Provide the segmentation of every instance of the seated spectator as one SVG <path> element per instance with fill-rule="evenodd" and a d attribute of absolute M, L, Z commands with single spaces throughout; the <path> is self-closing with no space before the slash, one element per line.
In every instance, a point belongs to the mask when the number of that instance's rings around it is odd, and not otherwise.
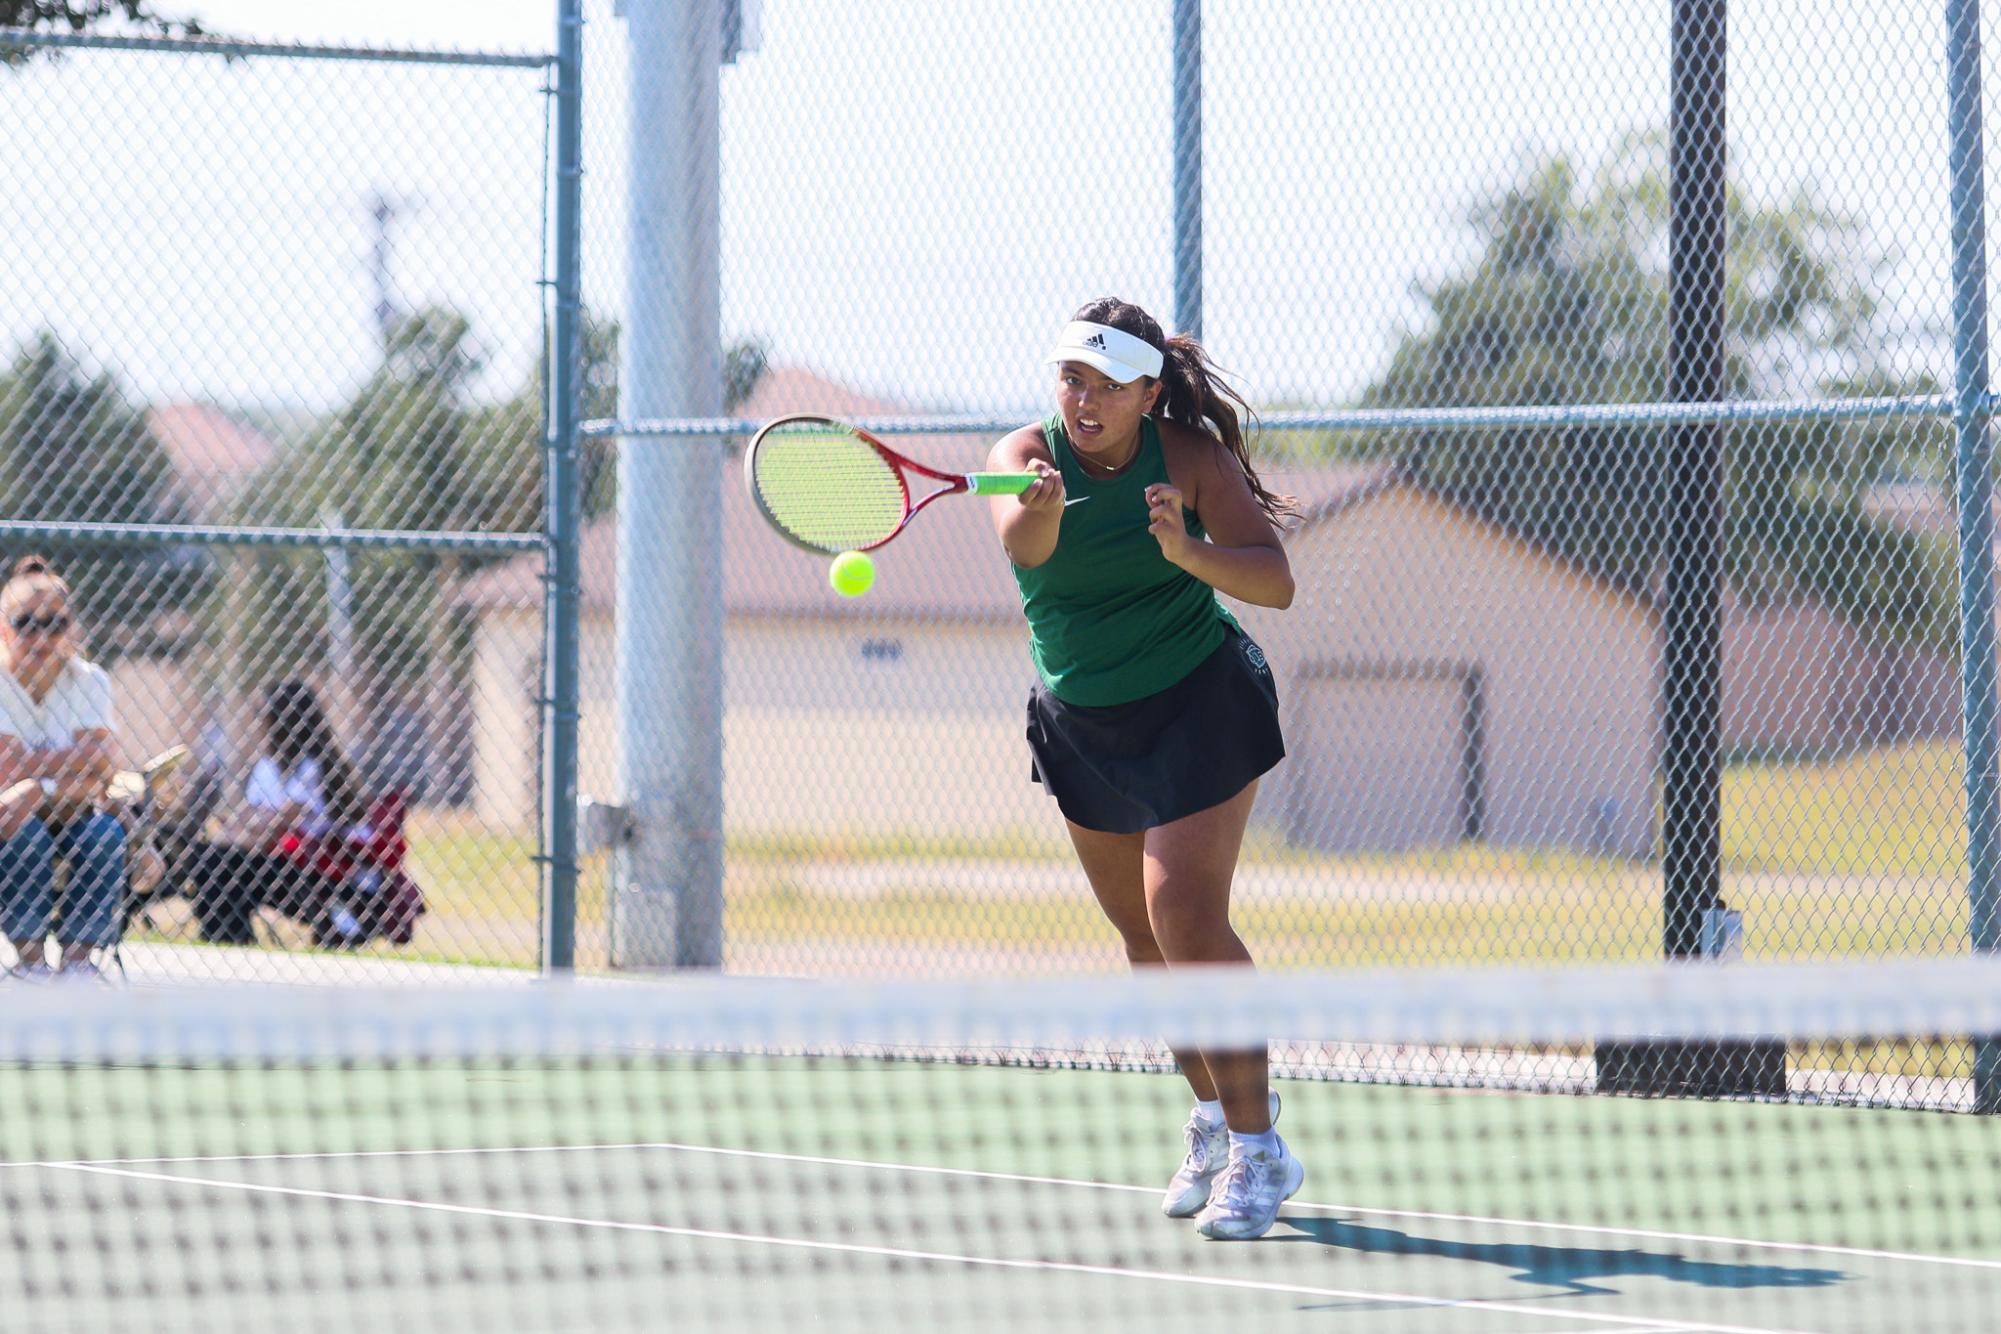
<path fill-rule="evenodd" d="M 0 926 L 16 952 L 12 976 L 41 980 L 59 972 L 78 977 L 96 976 L 92 951 L 117 944 L 126 874 L 125 834 L 121 823 L 99 802 L 113 768 L 111 683 L 107 673 L 84 658 L 68 587 L 44 557 L 19 560 L 0 591 L 0 775 L 10 784 L 0 794 Z M 57 918 L 57 861 L 66 865 L 55 968 L 47 960 L 47 944 Z"/>
<path fill-rule="evenodd" d="M 263 745 L 238 799 L 221 814 L 221 836 L 193 844 L 179 869 L 192 883 L 191 900 L 204 939 L 229 943 L 255 943 L 254 918 L 257 907 L 268 904 L 289 915 L 306 917 L 334 899 L 321 875 L 282 851 L 288 837 L 321 839 L 360 823 L 366 816 L 358 781 L 310 684 L 286 679 L 268 690 L 262 718 Z"/>

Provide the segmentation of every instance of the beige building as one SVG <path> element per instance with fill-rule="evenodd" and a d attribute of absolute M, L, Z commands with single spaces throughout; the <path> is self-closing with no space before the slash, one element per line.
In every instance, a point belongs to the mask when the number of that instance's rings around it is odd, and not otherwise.
<path fill-rule="evenodd" d="M 1013 580 L 990 528 L 984 501 L 952 496 L 927 509 L 904 534 L 876 554 L 876 586 L 862 599 L 842 599 L 827 584 L 828 560 L 789 546 L 764 524 L 732 465 L 723 484 L 725 818 L 733 834 L 838 833 L 994 837 L 1053 828 L 1054 808 L 1029 779 L 1023 710 L 1033 671 Z M 475 616 L 475 794 L 481 820 L 526 828 L 536 819 L 540 744 L 535 706 L 542 670 L 541 561 L 526 557 L 469 580 L 459 602 Z M 608 516 L 589 525 L 582 546 L 580 792 L 602 798 L 615 796 L 615 521 Z M 806 409 L 846 416 L 888 415 L 897 410 L 796 370 L 774 369 L 741 414 L 759 420 Z M 929 438 L 912 442 L 912 453 L 928 462 L 970 470 L 983 464 L 983 441 Z"/>
<path fill-rule="evenodd" d="M 1298 592 L 1290 611 L 1259 617 L 1265 648 L 1279 674 L 1290 756 L 1260 793 L 1260 811 L 1296 844 L 1333 850 L 1398 850 L 1480 839 L 1494 843 L 1584 847 L 1639 856 L 1651 849 L 1657 619 L 1646 600 L 1594 577 L 1381 466 L 1347 476 L 1347 485 L 1323 486 L 1288 541 Z M 1281 476 L 1273 484 L 1294 491 L 1312 490 Z"/>
<path fill-rule="evenodd" d="M 1603 580 L 1381 463 L 1275 473 L 1271 485 L 1300 497 L 1304 515 L 1287 539 L 1299 593 L 1291 610 L 1237 609 L 1277 668 L 1290 757 L 1263 785 L 1253 819 L 1303 847 L 1386 851 L 1478 840 L 1645 856 L 1655 849 L 1661 617 L 1649 595 Z M 839 599 L 825 584 L 826 561 L 787 546 L 762 525 L 732 468 L 724 483 L 724 819 L 733 836 L 797 833 L 993 838 L 1060 828 L 1054 806 L 1029 779 L 1022 710 L 1032 676 L 1016 592 L 981 503 L 948 498 L 878 554 L 877 588 L 860 600 Z M 1820 751 L 1917 735 L 1949 735 L 1956 726 L 1951 667 L 1869 645 L 1851 625 L 1814 603 L 1752 607 L 1725 606 L 1723 704 L 1726 748 Z M 475 616 L 476 790 L 482 819 L 526 828 L 536 819 L 541 633 L 540 561 L 524 559 L 473 579 L 461 602 Z M 588 528 L 583 553 L 581 790 L 615 798 L 613 643 L 616 536 L 609 518 Z M 777 372 L 745 415 L 762 418 L 807 405 L 858 416 L 892 411 L 795 372 Z M 950 467 L 978 467 L 982 442 L 921 440 L 912 449 Z"/>

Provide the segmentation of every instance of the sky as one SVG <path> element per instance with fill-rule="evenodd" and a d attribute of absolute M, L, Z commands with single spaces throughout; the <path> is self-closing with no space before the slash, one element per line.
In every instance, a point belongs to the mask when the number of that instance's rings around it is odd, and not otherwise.
<path fill-rule="evenodd" d="M 555 6 L 552 0 L 346 0 L 332 5 L 313 0 L 156 0 L 156 9 L 164 15 L 196 15 L 213 32 L 307 42 L 370 43 L 509 51 L 546 50 L 555 38 Z"/>
<path fill-rule="evenodd" d="M 323 411 L 353 391 L 376 358 L 371 208 L 388 200 L 392 299 L 402 307 L 443 304 L 468 313 L 487 364 L 478 392 L 498 398 L 529 383 L 541 348 L 545 123 L 540 72 L 88 53 L 0 77 L 0 334 L 13 343 L 45 327 L 141 397 Z M 915 409 L 1003 412 L 1040 403 L 1048 337 L 1086 299 L 1116 293 L 1172 316 L 1169 4 L 1162 0 L 763 0 L 761 46 L 722 71 L 723 334 L 761 339 L 774 357 Z M 1400 335 L 1424 321 L 1422 288 L 1462 268 L 1478 244 L 1467 214 L 1554 153 L 1595 171 L 1622 135 L 1666 123 L 1667 2 L 1608 6 L 1594 0 L 1209 0 L 1205 11 L 1204 340 L 1261 406 L 1338 406 L 1380 373 Z M 1738 0 L 1732 6 L 1730 110 L 1732 169 L 1750 195 L 1774 202 L 1799 192 L 1863 219 L 1888 327 L 1916 327 L 1943 317 L 1947 246 L 1942 38 L 1934 0 Z M 210 29 L 267 38 L 532 52 L 553 44 L 553 1 L 186 0 Z M 587 6 L 586 301 L 618 318 L 631 248 L 679 243 L 628 214 L 623 183 L 661 127 L 627 125 L 624 21 L 593 0 Z"/>

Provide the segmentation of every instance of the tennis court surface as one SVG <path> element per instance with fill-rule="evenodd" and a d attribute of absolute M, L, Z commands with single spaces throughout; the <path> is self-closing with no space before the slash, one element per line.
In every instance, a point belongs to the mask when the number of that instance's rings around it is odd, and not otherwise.
<path fill-rule="evenodd" d="M 520 987 L 468 993 L 269 991 L 13 993 L 0 1027 L 0 1191 L 13 1279 L 0 1322 L 8 1329 L 1214 1329 L 1220 1327 L 1462 1332 L 1989 1329 L 2001 1304 L 2001 1131 L 1988 1116 L 1818 1101 L 1668 1100 L 1457 1086 L 1588 1059 L 1594 1037 L 1775 1035 L 1794 1042 L 2001 1032 L 2001 986 L 1973 961 L 1943 961 L 1923 971 L 1752 968 L 1098 982 L 971 988 L 731 982 Z M 1189 1102 L 1185 1084 L 1159 1068 L 1161 1035 L 1219 1046 L 1281 1035 L 1283 1132 L 1309 1174 L 1264 1241 L 1214 1244 L 1157 1211 Z"/>

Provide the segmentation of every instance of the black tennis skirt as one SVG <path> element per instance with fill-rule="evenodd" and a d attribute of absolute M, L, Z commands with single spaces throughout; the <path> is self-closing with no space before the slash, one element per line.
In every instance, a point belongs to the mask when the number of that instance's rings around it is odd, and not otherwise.
<path fill-rule="evenodd" d="M 1032 778 L 1051 792 L 1067 820 L 1086 828 L 1109 833 L 1133 833 L 1156 827 L 1227 801 L 1285 757 L 1274 678 L 1261 649 L 1243 633 L 1227 625 L 1225 641 L 1181 681 L 1151 696 L 1114 706 L 1094 707 L 1065 703 L 1038 682 L 1027 701 L 1027 736 L 1032 756 Z"/>

